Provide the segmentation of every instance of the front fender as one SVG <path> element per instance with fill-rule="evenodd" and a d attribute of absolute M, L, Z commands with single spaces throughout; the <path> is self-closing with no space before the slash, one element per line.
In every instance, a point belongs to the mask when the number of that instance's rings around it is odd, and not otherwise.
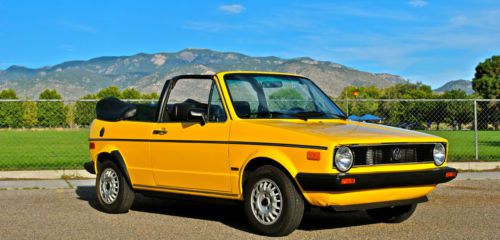
<path fill-rule="evenodd" d="M 273 148 L 266 148 L 264 149 L 260 149 L 252 153 L 245 159 L 240 176 L 239 177 L 239 182 L 240 192 L 243 192 L 243 173 L 247 166 L 252 160 L 261 158 L 265 158 L 270 159 L 281 165 L 294 179 L 298 172 L 295 166 L 287 155 L 283 152 L 277 149 Z"/>

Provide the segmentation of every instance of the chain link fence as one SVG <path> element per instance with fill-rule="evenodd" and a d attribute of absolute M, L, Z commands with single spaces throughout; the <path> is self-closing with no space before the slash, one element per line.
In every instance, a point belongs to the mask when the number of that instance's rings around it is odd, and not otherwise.
<path fill-rule="evenodd" d="M 0 170 L 33 169 L 72 169 L 81 168 L 83 163 L 89 160 L 88 151 L 88 126 L 95 117 L 95 107 L 97 100 L 0 100 Z M 352 100 L 336 99 L 335 101 L 351 118 L 357 116 L 362 118 L 368 114 L 373 115 L 370 121 L 391 126 L 424 132 L 444 137 L 450 142 L 449 161 L 500 161 L 500 133 L 499 129 L 500 109 L 498 100 L 422 100 L 356 99 Z M 137 103 L 156 104 L 150 100 L 127 100 Z"/>
<path fill-rule="evenodd" d="M 98 100 L 83 100 L 0 100 L 0 170 L 39 169 L 81 169 L 84 162 L 89 161 L 88 147 L 89 125 L 95 117 L 95 107 Z M 157 101 L 145 100 L 126 100 L 130 102 L 155 104 Z"/>
<path fill-rule="evenodd" d="M 349 99 L 336 99 L 335 102 L 353 119 L 363 120 L 364 114 L 371 114 L 368 121 L 400 128 L 419 131 L 443 137 L 449 141 L 449 161 L 500 161 L 500 100 L 445 99 Z"/>

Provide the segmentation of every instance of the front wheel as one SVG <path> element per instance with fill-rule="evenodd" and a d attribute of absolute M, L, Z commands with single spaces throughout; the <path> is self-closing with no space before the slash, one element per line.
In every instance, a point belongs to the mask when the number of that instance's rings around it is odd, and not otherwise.
<path fill-rule="evenodd" d="M 109 213 L 123 213 L 128 211 L 132 205 L 135 197 L 135 193 L 131 188 L 122 172 L 112 161 L 106 161 L 101 164 L 96 180 L 96 187 L 97 197 L 102 210 Z"/>
<path fill-rule="evenodd" d="M 244 193 L 244 202 L 245 212 L 250 223 L 259 233 L 270 236 L 285 236 L 294 231 L 299 225 L 302 219 L 304 211 L 304 200 L 291 181 L 288 176 L 279 169 L 273 166 L 267 165 L 259 168 L 251 174 L 245 186 Z"/>
<path fill-rule="evenodd" d="M 408 219 L 414 212 L 416 208 L 416 204 L 412 204 L 410 205 L 398 206 L 366 210 L 367 214 L 374 220 L 379 222 L 392 223 L 400 223 Z"/>

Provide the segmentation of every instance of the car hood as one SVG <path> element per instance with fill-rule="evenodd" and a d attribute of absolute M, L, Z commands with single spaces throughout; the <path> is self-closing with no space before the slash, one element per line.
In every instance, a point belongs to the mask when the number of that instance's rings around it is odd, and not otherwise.
<path fill-rule="evenodd" d="M 446 142 L 445 139 L 428 134 L 420 132 L 408 130 L 376 124 L 364 123 L 356 122 L 348 120 L 322 121 L 291 121 L 269 120 L 263 120 L 259 121 L 245 121 L 245 124 L 255 125 L 244 127 L 247 129 L 255 129 L 256 131 L 252 135 L 262 131 L 262 134 L 271 133 L 276 133 L 266 137 L 284 142 L 301 142 L 315 140 L 322 140 L 336 144 L 364 144 L 387 143 L 392 142 L 396 143 L 407 142 Z M 288 140 L 278 139 L 285 135 Z"/>

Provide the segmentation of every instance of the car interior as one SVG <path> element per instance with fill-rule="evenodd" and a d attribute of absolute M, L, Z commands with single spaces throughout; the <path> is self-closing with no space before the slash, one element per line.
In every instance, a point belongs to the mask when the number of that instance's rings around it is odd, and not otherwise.
<path fill-rule="evenodd" d="M 96 109 L 96 114 L 97 119 L 108 121 L 115 121 L 126 120 L 135 121 L 150 122 L 154 122 L 156 118 L 156 114 L 157 104 L 135 104 L 124 102 L 117 98 L 112 97 L 108 97 L 101 100 L 97 102 Z"/>
<path fill-rule="evenodd" d="M 233 104 L 234 108 L 236 112 L 239 116 L 245 116 L 251 114 L 251 110 L 249 102 L 245 101 L 234 101 Z"/>
<path fill-rule="evenodd" d="M 189 113 L 192 110 L 199 110 L 208 113 L 208 122 L 219 122 L 225 120 L 225 113 L 221 106 L 215 105 L 210 105 L 210 111 L 207 112 L 208 104 L 199 102 L 191 99 L 188 99 L 181 103 L 169 104 L 167 106 L 167 114 L 165 114 L 163 121 L 168 122 L 192 122 L 197 120 L 192 118 Z"/>

